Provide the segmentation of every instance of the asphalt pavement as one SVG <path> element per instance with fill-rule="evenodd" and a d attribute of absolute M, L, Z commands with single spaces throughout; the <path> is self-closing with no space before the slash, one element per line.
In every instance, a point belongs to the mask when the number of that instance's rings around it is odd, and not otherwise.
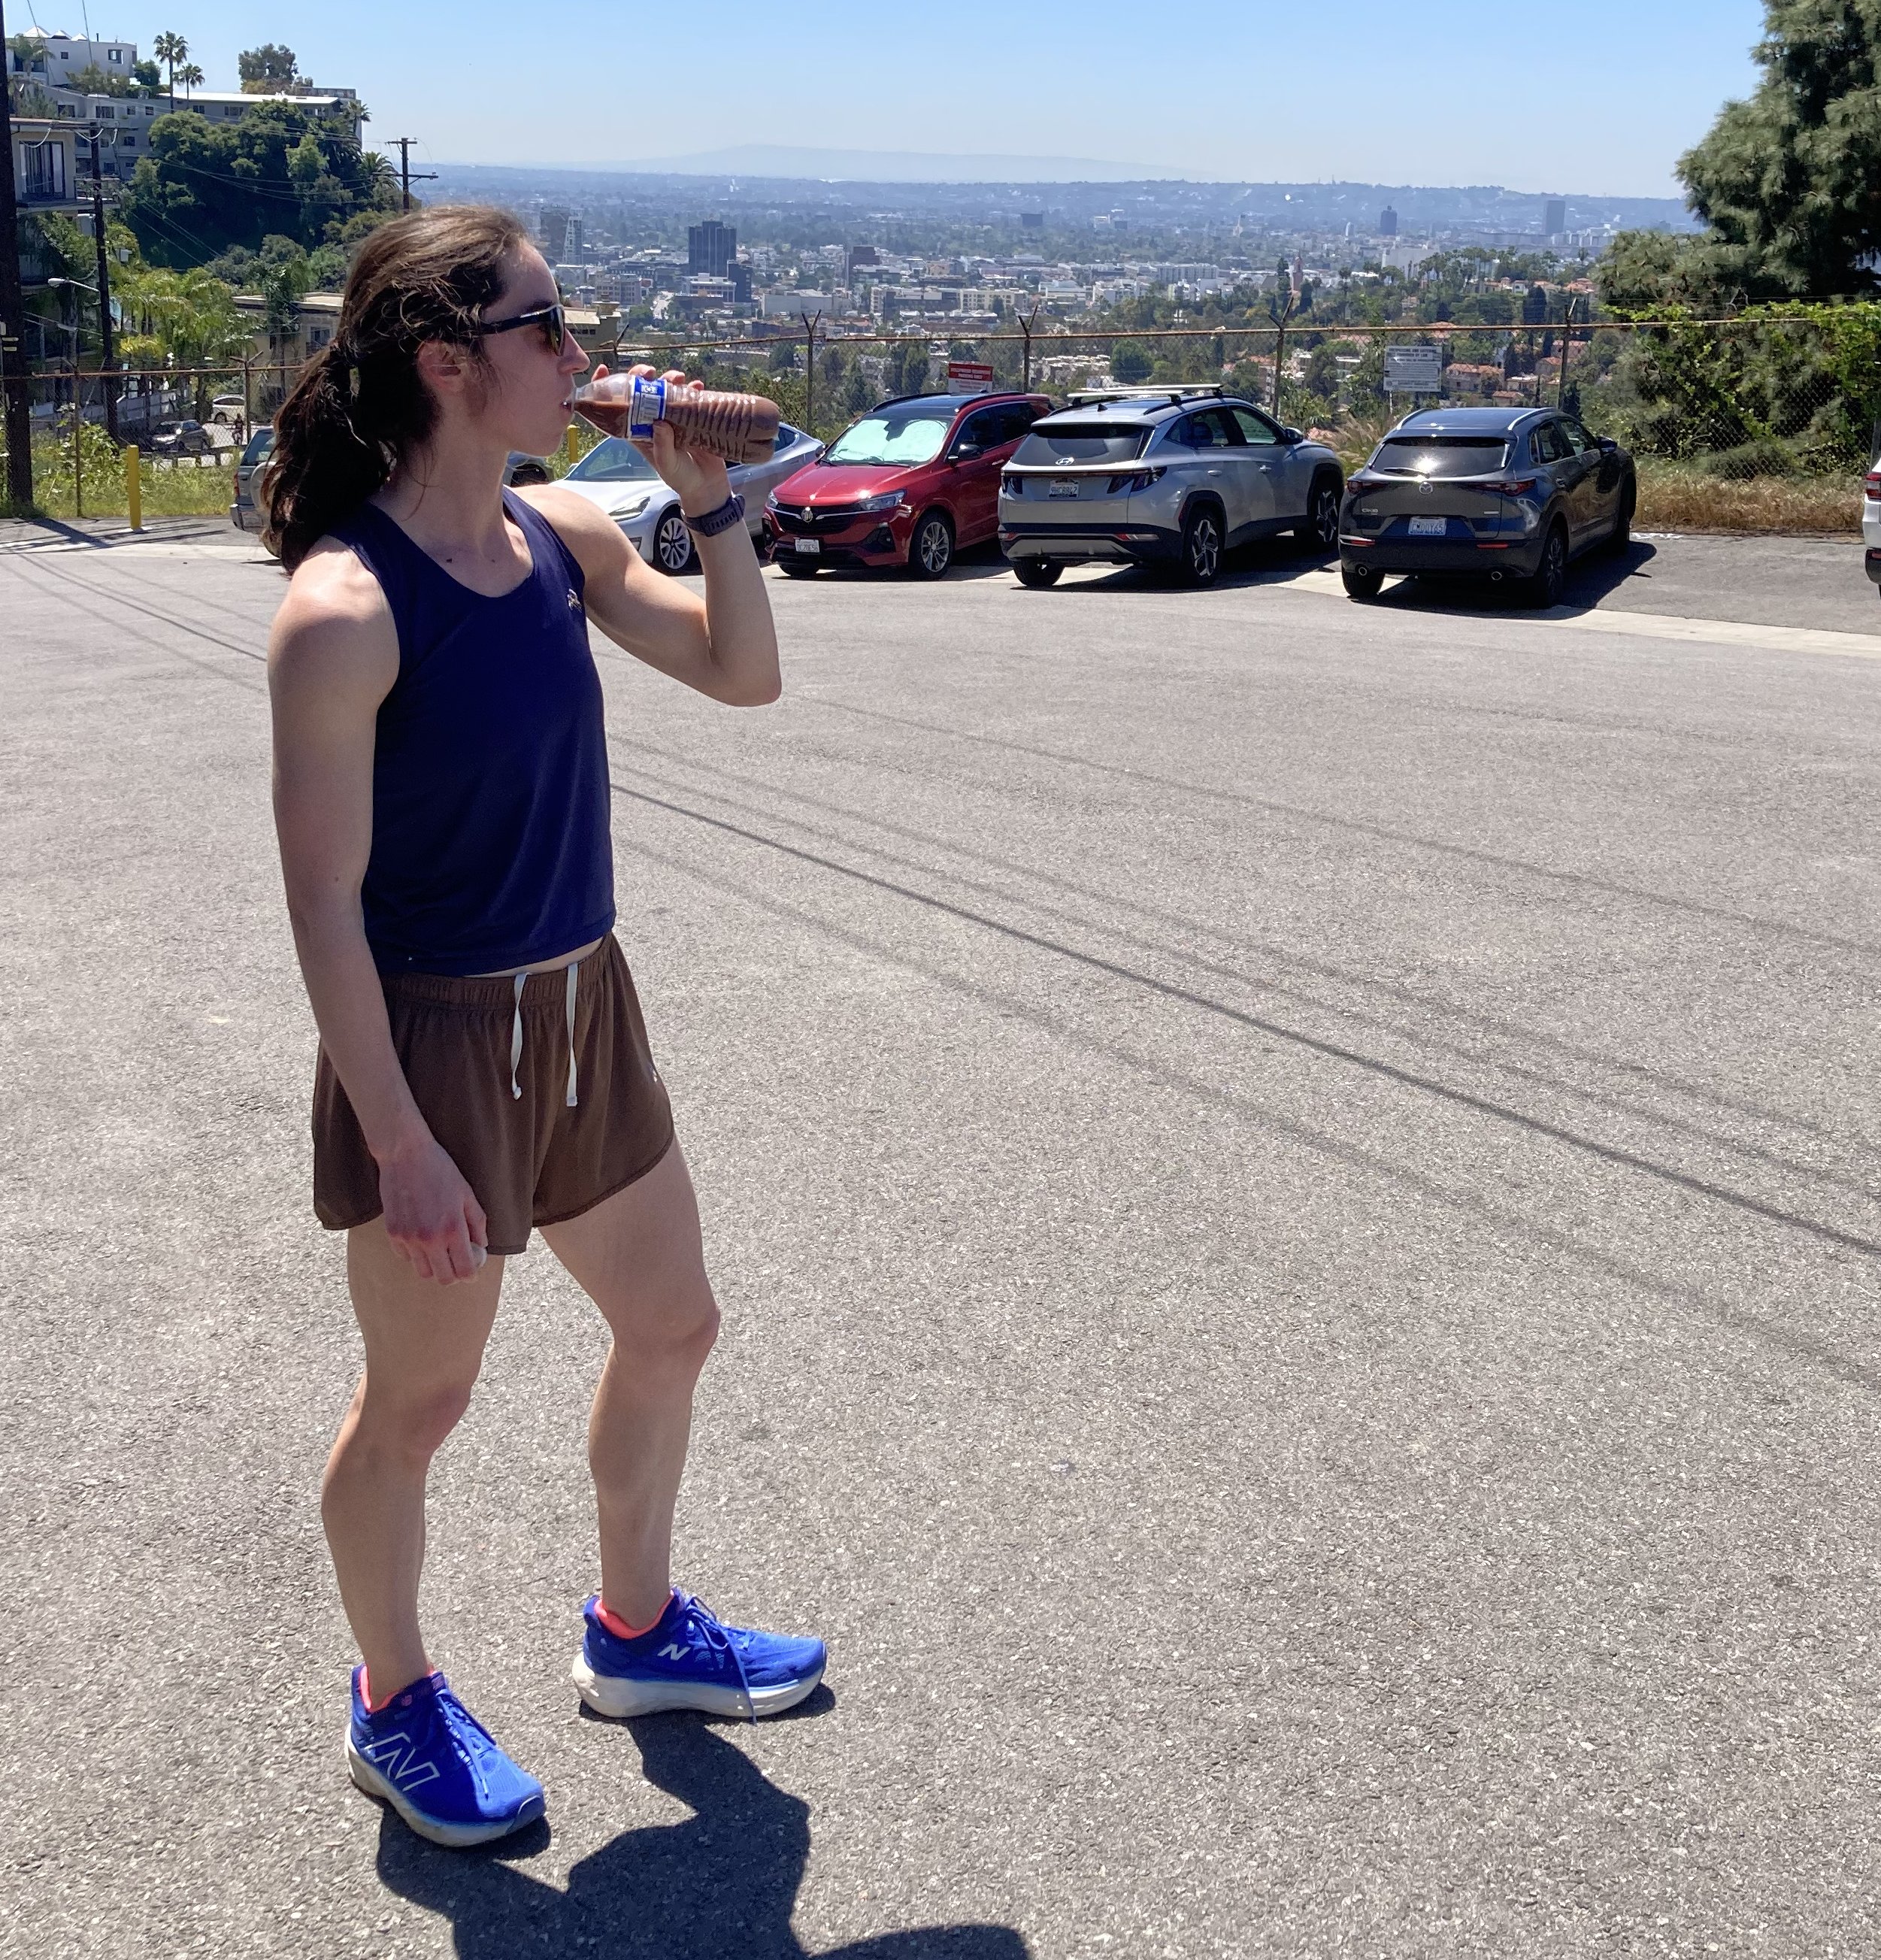
<path fill-rule="evenodd" d="M 1550 617 L 1408 587 L 1353 606 L 1322 568 L 1276 551 L 1202 593 L 1095 571 L 1030 593 L 984 558 L 939 587 L 861 577 L 773 583 L 788 691 L 772 709 L 720 710 L 604 648 L 622 937 L 699 1188 L 726 1331 L 702 1386 L 677 1569 L 726 1616 L 826 1635 L 828 1687 L 775 1724 L 586 1719 L 566 1676 L 594 1568 L 581 1424 L 603 1340 L 598 1320 L 540 1247 L 514 1262 L 478 1399 L 434 1471 L 426 1605 L 435 1655 L 473 1709 L 549 1787 L 548 1825 L 495 1855 L 436 1850 L 350 1790 L 339 1755 L 349 1645 L 319 1531 L 317 1480 L 358 1360 L 336 1243 L 310 1216 L 307 1110 L 314 1042 L 281 904 L 269 816 L 263 646 L 280 574 L 221 527 L 0 535 L 0 1499 L 5 1954 L 1055 1960 L 1095 1955 L 1866 1955 L 1875 1951 L 1881 1658 L 1876 1626 L 1881 1207 L 1875 1171 L 1881 614 L 1853 543 L 1659 539 L 1584 569 Z"/>

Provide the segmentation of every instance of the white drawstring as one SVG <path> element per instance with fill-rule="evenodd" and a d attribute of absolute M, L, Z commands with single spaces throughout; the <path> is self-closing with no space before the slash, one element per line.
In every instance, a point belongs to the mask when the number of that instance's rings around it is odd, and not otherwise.
<path fill-rule="evenodd" d="M 569 1051 L 565 1106 L 571 1108 L 578 1107 L 575 1035 L 579 963 L 571 963 L 566 970 L 565 1013 Z M 522 1002 L 528 974 L 520 972 L 514 975 L 511 1053 L 513 1099 L 520 1099 L 519 1071 L 524 1045 Z"/>
<path fill-rule="evenodd" d="M 565 993 L 566 1020 L 569 1046 L 568 1071 L 565 1105 L 571 1109 L 578 1106 L 575 1044 L 575 1026 L 578 962 L 574 962 L 568 967 Z"/>
<path fill-rule="evenodd" d="M 513 1021 L 511 1052 L 512 1069 L 512 1096 L 519 1100 L 521 1095 L 518 1074 L 523 1047 L 522 1000 L 527 975 L 523 972 L 514 975 L 514 1009 Z"/>

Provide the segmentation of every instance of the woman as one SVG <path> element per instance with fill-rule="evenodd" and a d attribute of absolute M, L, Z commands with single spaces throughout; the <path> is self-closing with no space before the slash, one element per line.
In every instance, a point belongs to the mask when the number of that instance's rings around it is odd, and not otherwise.
<path fill-rule="evenodd" d="M 540 1817 L 544 1794 L 464 1709 L 428 1659 L 417 1615 L 428 1463 L 469 1405 L 508 1256 L 524 1252 L 532 1225 L 600 1309 L 613 1337 L 589 1419 L 602 1573 L 573 1671 L 584 1700 L 613 1717 L 674 1707 L 756 1716 L 792 1706 L 821 1678 L 823 1643 L 725 1627 L 669 1577 L 670 1539 L 695 1382 L 718 1328 L 695 1200 L 614 925 L 606 753 L 588 624 L 660 671 L 730 705 L 769 704 L 781 691 L 775 635 L 762 576 L 723 463 L 656 429 L 647 452 L 693 527 L 705 597 L 645 568 L 613 521 L 568 492 L 504 490 L 508 454 L 552 451 L 564 437 L 584 354 L 567 331 L 552 275 L 519 222 L 497 210 L 447 207 L 396 219 L 366 240 L 348 282 L 336 332 L 280 410 L 266 491 L 269 541 L 293 577 L 270 642 L 276 819 L 295 943 L 321 1040 L 314 1095 L 314 1208 L 324 1226 L 347 1232 L 347 1273 L 366 1363 L 326 1470 L 321 1509 L 344 1606 L 359 1648 L 345 1748 L 354 1781 L 438 1843 L 485 1842 Z"/>

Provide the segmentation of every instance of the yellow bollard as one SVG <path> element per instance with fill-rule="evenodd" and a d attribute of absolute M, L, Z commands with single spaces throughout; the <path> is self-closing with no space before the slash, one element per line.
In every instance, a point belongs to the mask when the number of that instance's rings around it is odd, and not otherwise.
<path fill-rule="evenodd" d="M 579 460 L 581 452 L 578 447 L 578 431 L 575 425 L 571 422 L 566 432 L 565 441 L 565 466 L 571 468 Z"/>
<path fill-rule="evenodd" d="M 140 453 L 137 445 L 132 444 L 125 447 L 124 456 L 129 529 L 134 532 L 142 530 Z"/>

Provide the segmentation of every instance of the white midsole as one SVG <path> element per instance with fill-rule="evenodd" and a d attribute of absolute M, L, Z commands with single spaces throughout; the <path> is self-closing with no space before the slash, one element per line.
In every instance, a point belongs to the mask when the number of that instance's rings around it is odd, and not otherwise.
<path fill-rule="evenodd" d="M 499 1838 L 519 1827 L 514 1820 L 475 1825 L 453 1825 L 427 1817 L 416 1809 L 355 1748 L 349 1728 L 345 1736 L 346 1758 L 352 1781 L 365 1793 L 390 1804 L 415 1834 L 441 1845 L 454 1847 L 467 1847 Z"/>
<path fill-rule="evenodd" d="M 570 1672 L 584 1704 L 599 1713 L 616 1719 L 677 1710 L 689 1710 L 740 1719 L 757 1718 L 781 1713 L 807 1698 L 820 1682 L 822 1670 L 807 1679 L 752 1691 L 749 1698 L 741 1688 L 597 1675 L 587 1662 L 584 1653 L 578 1652 Z"/>

